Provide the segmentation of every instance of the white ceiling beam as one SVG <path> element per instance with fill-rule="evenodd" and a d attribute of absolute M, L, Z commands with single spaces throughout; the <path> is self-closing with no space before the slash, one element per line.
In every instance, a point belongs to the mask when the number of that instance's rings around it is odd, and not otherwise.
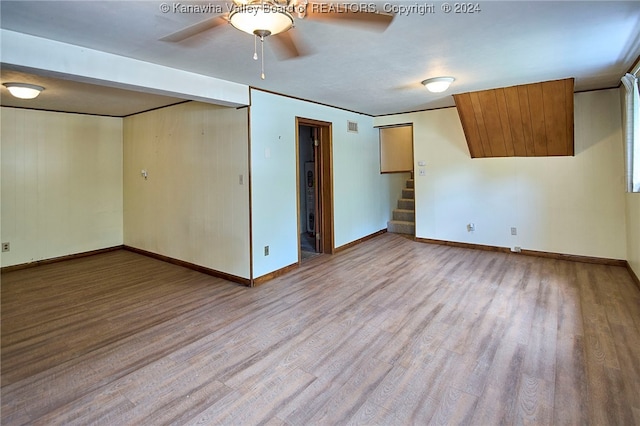
<path fill-rule="evenodd" d="M 0 29 L 0 63 L 37 70 L 43 74 L 65 78 L 70 80 L 187 99 L 231 107 L 245 106 L 249 104 L 249 86 L 241 84 L 117 55 L 7 30 Z"/>

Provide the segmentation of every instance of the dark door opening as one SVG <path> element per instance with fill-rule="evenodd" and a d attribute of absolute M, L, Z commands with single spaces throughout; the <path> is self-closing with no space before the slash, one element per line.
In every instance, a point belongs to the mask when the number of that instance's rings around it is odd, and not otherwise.
<path fill-rule="evenodd" d="M 300 118 L 296 118 L 297 129 L 298 191 L 299 262 L 318 253 L 333 253 L 333 215 L 331 149 L 331 123 Z"/>

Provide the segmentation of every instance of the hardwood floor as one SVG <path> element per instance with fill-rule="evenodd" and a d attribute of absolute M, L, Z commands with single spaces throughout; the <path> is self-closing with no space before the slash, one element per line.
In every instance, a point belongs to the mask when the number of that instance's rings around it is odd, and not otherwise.
<path fill-rule="evenodd" d="M 2 274 L 2 415 L 2 425 L 41 424 L 155 425 L 160 424 L 321 425 L 346 424 L 564 424 L 623 425 L 640 424 L 640 292 L 624 268 L 472 250 L 413 242 L 395 234 L 384 234 L 336 255 L 313 258 L 296 270 L 256 288 L 248 288 L 133 253 L 120 251 Z"/>

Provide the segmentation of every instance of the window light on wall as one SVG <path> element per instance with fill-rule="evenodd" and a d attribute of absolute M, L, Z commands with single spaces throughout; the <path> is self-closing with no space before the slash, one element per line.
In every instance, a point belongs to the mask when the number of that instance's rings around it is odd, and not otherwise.
<path fill-rule="evenodd" d="M 623 109 L 623 115 L 625 144 L 626 166 L 627 192 L 640 192 L 640 95 L 639 80 L 637 76 L 640 70 L 640 64 L 637 64 L 630 74 L 629 72 L 621 78 L 625 91 L 625 106 Z"/>

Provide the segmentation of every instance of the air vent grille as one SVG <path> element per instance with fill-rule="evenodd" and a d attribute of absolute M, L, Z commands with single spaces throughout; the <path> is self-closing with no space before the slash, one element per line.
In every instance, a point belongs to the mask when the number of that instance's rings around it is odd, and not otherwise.
<path fill-rule="evenodd" d="M 358 123 L 353 121 L 347 121 L 347 131 L 350 132 L 354 133 L 358 133 Z"/>

